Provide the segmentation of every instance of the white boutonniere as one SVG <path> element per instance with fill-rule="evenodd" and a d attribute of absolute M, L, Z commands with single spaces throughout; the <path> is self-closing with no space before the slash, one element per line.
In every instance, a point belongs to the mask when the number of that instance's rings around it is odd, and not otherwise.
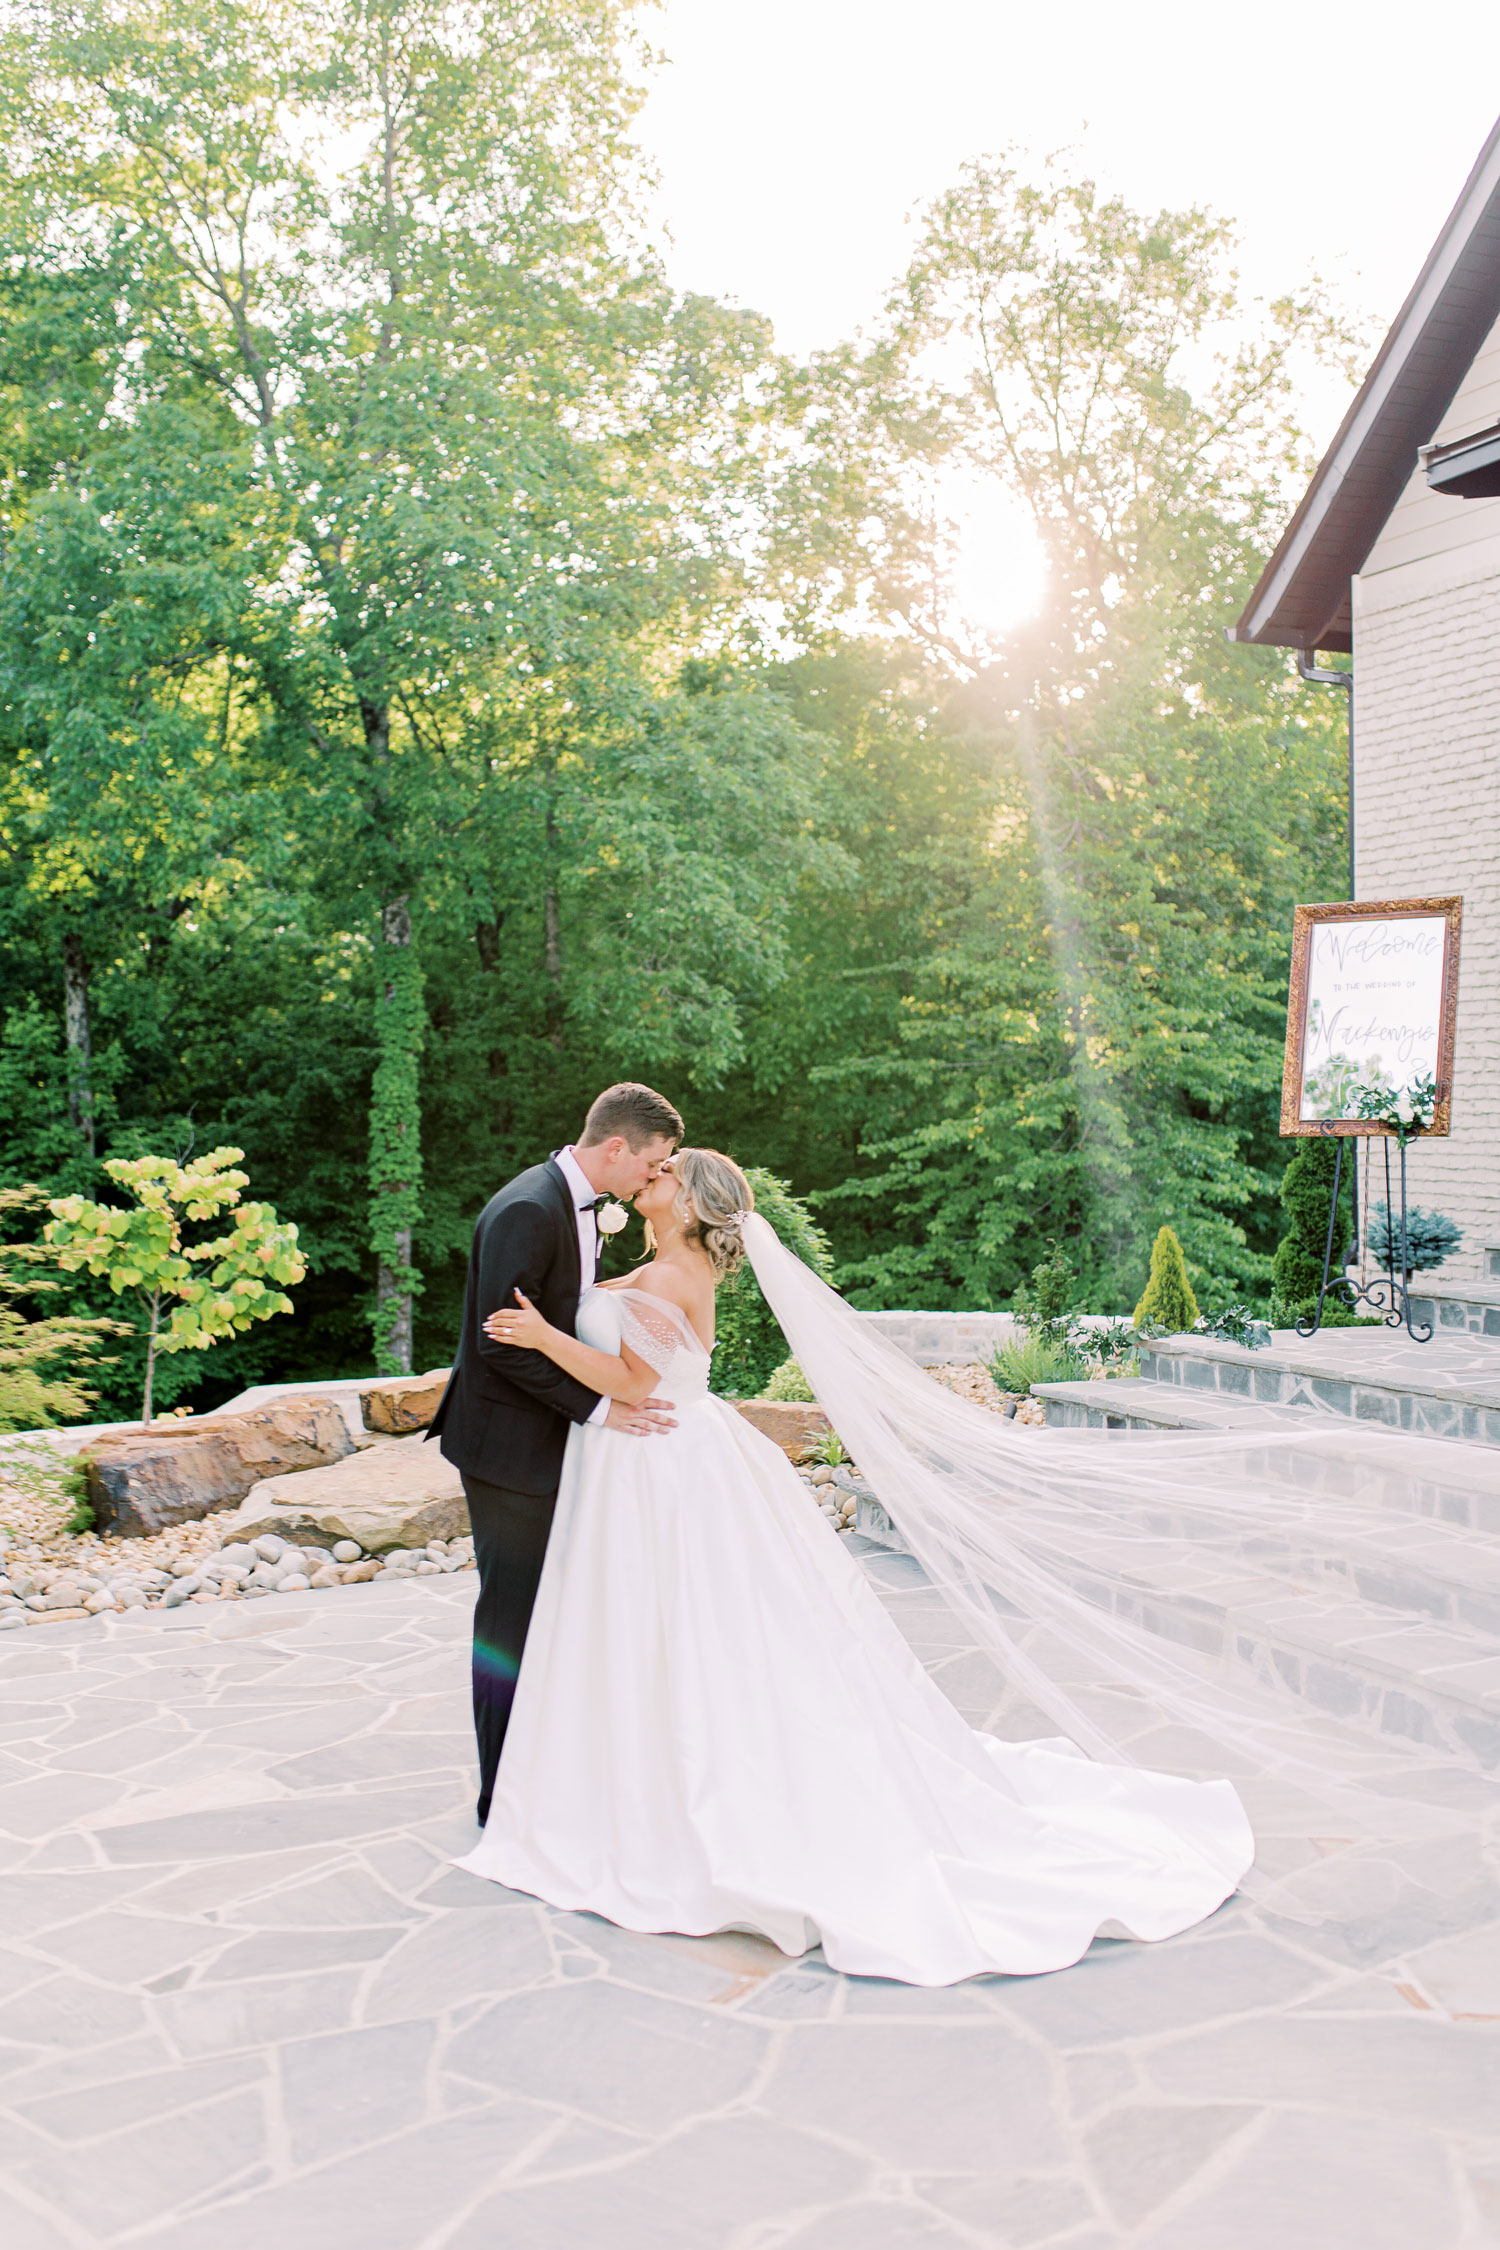
<path fill-rule="evenodd" d="M 619 1202 L 613 1201 L 604 1205 L 596 1214 L 596 1226 L 601 1236 L 612 1236 L 623 1230 L 628 1222 L 628 1212 Z"/>

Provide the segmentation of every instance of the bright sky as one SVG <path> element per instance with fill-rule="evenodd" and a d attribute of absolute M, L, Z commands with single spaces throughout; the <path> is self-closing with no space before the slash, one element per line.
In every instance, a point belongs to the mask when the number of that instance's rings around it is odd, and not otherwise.
<path fill-rule="evenodd" d="M 669 58 L 648 104 L 641 135 L 663 173 L 662 215 L 674 238 L 667 259 L 676 282 L 769 313 L 783 348 L 804 353 L 871 321 L 907 254 L 909 212 L 949 182 L 965 158 L 1013 143 L 1038 153 L 1076 143 L 1098 184 L 1144 209 L 1205 203 L 1239 227 L 1242 275 L 1252 291 L 1275 295 L 1315 268 L 1383 327 L 1397 311 L 1500 108 L 1500 11 L 1491 0 L 1269 0 L 1241 9 L 1196 0 L 862 0 L 666 0 L 654 36 Z M 1334 388 L 1307 401 L 1315 436 L 1330 437 L 1348 399 Z M 976 549 L 993 549 L 1006 540 L 999 524 L 975 527 Z"/>

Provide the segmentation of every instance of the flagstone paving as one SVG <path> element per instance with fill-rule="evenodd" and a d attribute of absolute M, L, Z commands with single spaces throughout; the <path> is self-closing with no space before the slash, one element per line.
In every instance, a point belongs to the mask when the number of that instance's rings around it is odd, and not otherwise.
<path fill-rule="evenodd" d="M 1363 1909 L 1321 1926 L 1234 1901 L 1199 1932 L 1157 1947 L 1100 1942 L 1076 1969 L 1040 1979 L 987 1978 L 936 1993 L 831 1973 L 817 1954 L 793 1964 L 760 1940 L 644 1938 L 507 1893 L 450 1865 L 474 1835 L 466 1688 L 470 1580 L 435 1578 L 34 1629 L 0 1643 L 0 2220 L 7 2250 L 85 2250 L 120 2243 L 211 2250 L 921 2250 L 980 2245 L 1019 2250 L 1466 2250 L 1500 2241 L 1500 1890 L 1485 1838 L 1494 1791 L 1475 1787 L 1472 1828 L 1368 1865 Z M 856 1543 L 868 1569 L 960 1706 L 981 1722 L 997 1689 L 987 1664 L 935 1619 L 914 1564 Z"/>

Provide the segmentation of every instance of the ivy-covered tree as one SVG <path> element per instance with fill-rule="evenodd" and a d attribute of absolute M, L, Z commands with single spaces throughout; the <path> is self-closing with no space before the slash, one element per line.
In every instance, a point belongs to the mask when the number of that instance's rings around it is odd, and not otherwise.
<path fill-rule="evenodd" d="M 128 793 L 136 828 L 154 821 L 197 868 L 260 822 L 261 837 L 380 951 L 368 1241 L 376 1256 L 375 1325 L 386 1357 L 409 1358 L 420 1189 L 415 1101 L 422 941 L 445 884 L 492 892 L 486 799 L 513 779 L 540 817 L 545 961 L 556 1030 L 562 972 L 563 804 L 577 735 L 627 732 L 661 680 L 660 641 L 719 604 L 731 570 L 728 448 L 705 477 L 706 441 L 747 416 L 745 383 L 765 345 L 761 325 L 674 297 L 631 235 L 639 52 L 626 0 L 484 0 L 460 23 L 440 0 L 245 10 L 226 0 L 156 9 L 40 2 L 0 46 L 19 131 L 7 213 L 12 279 L 46 298 L 52 274 L 110 310 L 99 348 L 109 424 L 70 416 L 62 440 L 87 455 L 87 477 L 38 475 L 11 541 L 14 707 L 43 767 L 47 818 L 71 837 L 95 792 Z M 96 880 L 78 889 L 85 958 L 103 958 Z M 243 745 L 254 771 L 228 789 L 221 759 Z M 146 905 L 193 895 L 160 872 Z M 352 151 L 338 168 L 317 153 L 329 136 Z M 229 811 L 195 823 L 194 802 Z"/>

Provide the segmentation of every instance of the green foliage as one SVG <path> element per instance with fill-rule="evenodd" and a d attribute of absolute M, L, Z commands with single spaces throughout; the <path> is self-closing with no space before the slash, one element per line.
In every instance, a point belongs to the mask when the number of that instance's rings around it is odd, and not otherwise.
<path fill-rule="evenodd" d="M 1213 1301 L 1261 1293 L 1276 1238 L 1277 1105 L 1291 902 L 1337 894 L 1344 858 L 1342 709 L 1304 692 L 1278 657 L 1222 644 L 1297 463 L 1288 356 L 1327 328 L 1319 306 L 1288 303 L 1255 335 L 1234 306 L 1223 230 L 1197 212 L 1138 215 L 1055 168 L 1028 182 L 1002 159 L 968 168 L 917 226 L 912 266 L 872 342 L 789 368 L 755 316 L 673 293 L 634 228 L 641 48 L 617 0 L 486 0 L 465 28 L 430 1 L 295 10 L 38 0 L 0 33 L 13 132 L 0 209 L 0 1182 L 108 1198 L 80 1117 L 111 1162 L 186 1143 L 243 1147 L 259 1190 L 297 1216 L 308 1269 L 293 1315 L 160 1362 L 146 1331 L 96 1377 L 108 1412 L 141 1387 L 210 1404 L 252 1381 L 361 1373 L 450 1353 L 474 1215 L 501 1179 L 575 1133 L 587 1100 L 608 1078 L 648 1076 L 680 1103 L 694 1138 L 729 1148 L 817 1209 L 851 1299 L 864 1305 L 1003 1305 L 1058 1240 L 1080 1266 L 1069 1302 L 1124 1313 L 1155 1229 L 1170 1220 Z M 926 478 L 953 467 L 1027 508 L 1047 551 L 1053 600 L 1033 631 L 1008 643 L 935 611 L 945 561 Z M 748 1278 L 722 1293 L 719 1382 L 757 1392 L 787 1350 Z M 62 1301 L 81 1320 L 108 1312 L 108 1275 L 79 1267 Z M 1209 335 L 1239 323 L 1239 341 L 1210 377 Z"/>
<path fill-rule="evenodd" d="M 27 1499 L 68 1510 L 58 1529 L 70 1533 L 82 1533 L 95 1528 L 95 1515 L 88 1497 L 86 1470 L 78 1460 L 56 1453 L 49 1444 L 0 1444 L 0 1479 L 19 1490 Z"/>
<path fill-rule="evenodd" d="M 1361 1086 L 1354 1097 L 1352 1114 L 1367 1122 L 1383 1122 L 1393 1129 L 1399 1145 L 1404 1147 L 1408 1138 L 1431 1127 L 1437 1098 L 1435 1081 L 1430 1074 L 1421 1074 L 1404 1087 L 1382 1084 Z"/>
<path fill-rule="evenodd" d="M 58 1282 L 37 1269 L 55 1265 L 55 1255 L 39 1244 L 0 1241 L 0 1433 L 29 1430 L 82 1419 L 97 1394 L 81 1378 L 103 1337 L 120 1331 L 120 1324 L 109 1319 L 59 1315 L 32 1317 L 25 1308 L 30 1300 L 57 1294 Z M 37 1209 L 45 1199 L 38 1188 L 0 1188 L 0 1220 L 9 1225 L 9 1215 Z"/>
<path fill-rule="evenodd" d="M 1232 1304 L 1211 1315 L 1200 1315 L 1194 1326 L 1195 1333 L 1236 1343 L 1247 1349 L 1262 1348 L 1271 1342 L 1269 1325 L 1243 1304 Z"/>
<path fill-rule="evenodd" d="M 804 1465 L 819 1465 L 836 1468 L 848 1464 L 849 1456 L 836 1432 L 831 1431 L 812 1440 L 803 1455 Z"/>
<path fill-rule="evenodd" d="M 371 1247 L 380 1265 L 374 1331 L 377 1367 L 383 1373 L 411 1373 L 411 1299 L 421 1288 L 421 1277 L 412 1264 L 412 1235 L 421 1218 L 421 1175 L 419 1059 L 426 1031 L 422 972 L 414 952 L 402 902 L 400 941 L 383 943 L 377 974 L 383 987 L 376 1011 L 377 1061 L 371 1086 L 369 1174 Z"/>
<path fill-rule="evenodd" d="M 1001 1391 L 1027 1396 L 1035 1384 L 1088 1379 L 1092 1371 L 1090 1361 L 1065 1339 L 1031 1329 L 1001 1345 L 989 1363 L 994 1380 Z"/>
<path fill-rule="evenodd" d="M 1048 1244 L 1048 1255 L 1032 1269 L 1030 1284 L 1019 1284 L 1012 1301 L 1016 1320 L 1025 1333 L 1066 1345 L 1076 1322 L 1069 1308 L 1076 1279 L 1072 1266 L 1062 1247 L 1055 1241 Z"/>
<path fill-rule="evenodd" d="M 1353 1235 L 1353 1160 L 1338 1164 L 1338 1139 L 1315 1133 L 1297 1138 L 1283 1177 L 1280 1197 L 1288 1224 L 1273 1261 L 1272 1323 L 1278 1327 L 1290 1327 L 1300 1318 L 1311 1318 L 1316 1307 L 1327 1243 L 1335 1170 L 1340 1172 L 1339 1206 L 1333 1231 L 1331 1280 L 1338 1278 Z M 1353 1314 L 1336 1295 L 1324 1298 L 1323 1323 L 1329 1326 L 1353 1325 Z"/>
<path fill-rule="evenodd" d="M 1434 1271 L 1462 1246 L 1463 1231 L 1449 1216 L 1409 1205 L 1406 1215 L 1406 1259 L 1411 1272 Z M 1376 1204 L 1367 1221 L 1367 1247 L 1381 1265 L 1402 1271 L 1402 1229 L 1399 1209 L 1392 1213 L 1383 1201 Z"/>
<path fill-rule="evenodd" d="M 185 1165 L 168 1158 L 110 1159 L 103 1167 L 112 1181 L 135 1198 L 134 1207 L 106 1205 L 77 1196 L 53 1199 L 45 1235 L 66 1271 L 84 1269 L 106 1279 L 114 1295 L 133 1294 L 148 1325 L 142 1420 L 148 1427 L 152 1417 L 152 1388 L 156 1354 L 209 1349 L 222 1338 L 293 1307 L 283 1290 L 301 1281 L 307 1268 L 295 1225 L 278 1221 L 272 1205 L 239 1200 L 249 1176 L 234 1168 L 244 1152 L 224 1146 Z M 233 1213 L 229 1232 L 184 1240 L 184 1222 L 199 1224 Z"/>
<path fill-rule="evenodd" d="M 1173 1228 L 1164 1224 L 1158 1231 L 1152 1250 L 1149 1279 L 1132 1317 L 1137 1330 L 1153 1329 L 1170 1335 L 1191 1332 L 1199 1318 L 1199 1309 L 1187 1272 L 1181 1244 Z"/>
<path fill-rule="evenodd" d="M 744 1397 L 761 1396 L 773 1373 L 787 1362 L 787 1342 L 765 1299 L 747 1260 L 718 1290 L 712 1388 L 721 1394 Z M 755 1206 L 786 1246 L 825 1279 L 832 1275 L 832 1258 L 826 1237 L 813 1220 L 804 1201 L 793 1194 L 787 1183 L 759 1167 L 749 1165 L 745 1170 L 755 1197 Z"/>
<path fill-rule="evenodd" d="M 1227 229 L 1198 211 L 1137 214 L 1056 163 L 1029 180 L 1003 156 L 971 163 L 920 219 L 913 258 L 878 337 L 818 361 L 793 393 L 826 474 L 798 473 L 787 494 L 786 568 L 814 569 L 826 620 L 864 601 L 972 675 L 947 697 L 940 728 L 972 744 L 984 807 L 968 862 L 946 852 L 909 943 L 889 948 L 898 1005 L 835 1080 L 860 1134 L 860 1165 L 839 1192 L 867 1211 L 877 1243 L 840 1270 L 864 1303 L 1002 1303 L 1049 1233 L 1082 1245 L 1084 1298 L 1098 1309 L 1124 1311 L 1155 1229 L 1173 1223 L 1198 1274 L 1226 1292 L 1259 1290 L 1268 1278 L 1275 1141 L 1271 1093 L 1282 1039 L 1291 907 L 1298 897 L 1336 895 L 1344 860 L 1343 711 L 1311 702 L 1279 656 L 1227 649 L 1223 641 L 1306 458 L 1289 409 L 1298 355 L 1342 352 L 1347 342 L 1317 298 L 1282 300 L 1258 326 L 1237 304 Z M 991 482 L 998 500 L 1025 509 L 1048 560 L 1049 600 L 1033 625 L 1004 640 L 957 614 L 932 555 L 937 471 Z M 1236 339 L 1222 355 L 1204 347 L 1228 326 Z"/>
<path fill-rule="evenodd" d="M 759 1395 L 764 1399 L 773 1401 L 814 1402 L 815 1396 L 797 1360 L 791 1357 L 775 1369 Z"/>

